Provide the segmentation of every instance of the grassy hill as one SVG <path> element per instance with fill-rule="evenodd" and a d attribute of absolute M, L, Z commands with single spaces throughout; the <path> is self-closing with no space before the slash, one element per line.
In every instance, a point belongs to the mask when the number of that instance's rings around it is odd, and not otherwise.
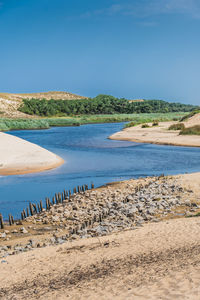
<path fill-rule="evenodd" d="M 59 99 L 68 100 L 81 99 L 85 99 L 88 97 L 84 97 L 70 93 L 66 92 L 54 91 L 49 91 L 51 92 L 30 93 L 22 93 L 18 94 L 6 93 L 0 93 L 0 113 L 2 117 L 13 118 L 33 118 L 33 115 L 32 117 L 22 112 L 18 111 L 18 108 L 22 105 L 23 99 L 31 99 L 33 98 L 50 100 L 51 99 Z"/>

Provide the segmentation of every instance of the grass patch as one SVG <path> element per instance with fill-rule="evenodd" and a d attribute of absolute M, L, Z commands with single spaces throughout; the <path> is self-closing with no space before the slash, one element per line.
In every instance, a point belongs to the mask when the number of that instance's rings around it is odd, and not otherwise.
<path fill-rule="evenodd" d="M 183 130 L 180 130 L 182 131 L 178 134 L 183 135 L 200 135 L 200 125 L 196 125 L 188 128 L 184 128 Z"/>
<path fill-rule="evenodd" d="M 147 124 L 142 124 L 141 128 L 148 128 L 151 127 Z"/>
<path fill-rule="evenodd" d="M 159 125 L 159 122 L 156 121 L 152 123 L 152 127 L 154 127 Z"/>
<path fill-rule="evenodd" d="M 167 129 L 170 130 L 184 130 L 185 129 L 185 125 L 182 123 L 176 123 L 178 124 L 173 124 Z"/>
<path fill-rule="evenodd" d="M 133 114 L 132 117 L 132 121 L 124 126 L 126 128 L 134 126 L 145 123 L 154 123 L 172 121 L 181 121 L 179 120 L 188 114 L 189 113 L 182 112 L 178 113 L 174 112 L 175 113 L 151 113 L 145 114 L 147 113 L 139 114 Z"/>
<path fill-rule="evenodd" d="M 30 119 L 16 119 L 0 118 L 0 131 L 18 130 L 35 129 L 47 129 L 50 127 L 54 127 L 59 126 L 57 127 L 68 126 L 78 126 L 86 124 L 106 123 L 125 122 L 131 122 L 127 124 L 126 123 L 126 127 L 131 127 L 139 124 L 151 122 L 156 121 L 154 120 L 165 121 L 178 120 L 186 114 L 188 114 L 184 112 L 178 113 L 166 113 L 134 114 L 130 114 L 96 115 L 85 115 L 69 117 L 54 117 L 50 118 Z"/>
<path fill-rule="evenodd" d="M 35 129 L 48 129 L 49 127 L 49 125 L 47 121 L 46 120 L 34 119 L 11 119 L 1 118 L 0 121 L 0 131 L 18 130 Z"/>

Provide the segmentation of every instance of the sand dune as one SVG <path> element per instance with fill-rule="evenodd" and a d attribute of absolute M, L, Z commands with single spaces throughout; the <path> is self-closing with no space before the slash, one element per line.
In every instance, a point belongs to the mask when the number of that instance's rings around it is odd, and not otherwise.
<path fill-rule="evenodd" d="M 51 169 L 61 165 L 64 162 L 63 159 L 51 152 L 39 146 L 19 138 L 5 133 L 0 133 L 0 175 L 21 174 L 44 171 Z"/>

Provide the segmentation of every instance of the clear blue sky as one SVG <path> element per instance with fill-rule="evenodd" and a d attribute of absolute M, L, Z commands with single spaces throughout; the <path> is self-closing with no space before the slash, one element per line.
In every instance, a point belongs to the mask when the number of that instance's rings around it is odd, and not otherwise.
<path fill-rule="evenodd" d="M 56 90 L 64 90 L 86 96 L 94 96 L 100 93 L 111 94 L 118 97 L 137 98 L 153 98 L 179 101 L 187 103 L 200 104 L 200 0 L 78 0 L 0 0 L 0 92 L 30 92 Z"/>

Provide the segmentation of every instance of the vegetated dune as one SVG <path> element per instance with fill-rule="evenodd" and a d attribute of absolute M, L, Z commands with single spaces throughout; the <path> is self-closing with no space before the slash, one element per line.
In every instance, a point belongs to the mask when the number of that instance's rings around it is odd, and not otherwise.
<path fill-rule="evenodd" d="M 18 109 L 21 104 L 23 99 L 29 99 L 34 98 L 41 99 L 45 99 L 49 100 L 53 98 L 54 99 L 70 100 L 77 99 L 84 99 L 88 97 L 83 97 L 78 95 L 67 92 L 52 91 L 52 92 L 31 93 L 19 94 L 4 93 L 0 93 L 0 115 L 1 117 L 24 118 L 33 118 L 33 117 L 18 111 Z"/>

